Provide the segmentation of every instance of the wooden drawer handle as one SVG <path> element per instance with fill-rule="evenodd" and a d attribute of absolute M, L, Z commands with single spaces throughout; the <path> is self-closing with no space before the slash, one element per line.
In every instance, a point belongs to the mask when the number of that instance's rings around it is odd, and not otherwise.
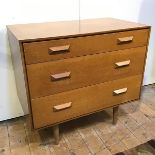
<path fill-rule="evenodd" d="M 53 81 L 58 80 L 65 79 L 66 78 L 70 78 L 71 74 L 71 72 L 65 72 L 63 73 L 62 73 L 51 75 L 51 78 Z"/>
<path fill-rule="evenodd" d="M 49 55 L 63 53 L 61 52 L 65 53 L 63 52 L 69 52 L 70 45 L 64 45 L 64 46 L 50 47 L 49 50 Z"/>
<path fill-rule="evenodd" d="M 133 41 L 133 36 L 129 36 L 129 37 L 118 38 L 118 44 L 128 43 Z"/>
<path fill-rule="evenodd" d="M 121 88 L 123 89 L 114 90 L 113 93 L 115 95 L 119 95 L 127 92 L 127 88 Z"/>
<path fill-rule="evenodd" d="M 115 64 L 116 68 L 118 68 L 128 66 L 130 65 L 130 60 L 126 60 L 128 61 L 116 62 Z"/>
<path fill-rule="evenodd" d="M 72 102 L 68 102 L 68 103 L 61 104 L 53 107 L 53 109 L 55 112 L 58 111 L 66 109 L 71 107 L 72 106 Z"/>

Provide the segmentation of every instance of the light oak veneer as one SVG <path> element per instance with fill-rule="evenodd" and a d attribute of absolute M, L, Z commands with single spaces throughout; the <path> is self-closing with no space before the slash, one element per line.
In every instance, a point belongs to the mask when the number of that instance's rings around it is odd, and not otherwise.
<path fill-rule="evenodd" d="M 25 113 L 27 110 L 27 102 L 28 104 L 32 129 L 40 129 L 53 125 L 55 141 L 58 145 L 59 139 L 59 124 L 66 121 L 97 112 L 109 107 L 113 107 L 113 123 L 116 124 L 118 112 L 118 105 L 133 100 L 139 99 L 141 91 L 141 86 L 143 78 L 146 57 L 150 31 L 150 26 L 111 18 L 107 18 L 103 19 L 97 19 L 76 21 L 56 22 L 29 24 L 20 24 L 7 26 L 8 36 L 11 49 L 17 87 L 18 96 Z"/>

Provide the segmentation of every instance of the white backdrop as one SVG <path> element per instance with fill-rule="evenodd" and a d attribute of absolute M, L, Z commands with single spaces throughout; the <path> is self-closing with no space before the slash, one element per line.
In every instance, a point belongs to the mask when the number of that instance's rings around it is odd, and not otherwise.
<path fill-rule="evenodd" d="M 11 59 L 10 51 L 8 45 L 5 25 L 10 24 L 40 22 L 48 21 L 77 20 L 79 17 L 79 0 L 17 0 L 9 1 L 11 0 L 6 0 L 1 2 L 0 9 L 0 121 L 23 115 L 23 111 L 22 110 L 17 96 L 15 83 L 14 76 Z M 152 25 L 153 26 L 151 38 L 151 43 L 150 43 L 148 56 L 146 69 L 144 83 L 145 84 L 155 83 L 155 64 L 153 64 L 155 57 L 155 20 L 152 18 L 155 13 L 155 0 L 101 0 L 81 0 L 80 5 L 80 19 L 92 18 L 113 17 L 128 20 L 140 22 Z"/>

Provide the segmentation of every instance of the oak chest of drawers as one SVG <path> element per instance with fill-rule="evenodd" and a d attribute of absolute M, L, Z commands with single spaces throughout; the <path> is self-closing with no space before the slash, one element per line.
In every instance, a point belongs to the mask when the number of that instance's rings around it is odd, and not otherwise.
<path fill-rule="evenodd" d="M 104 19 L 84 20 L 79 21 L 57 22 L 49 23 L 14 25 L 7 26 L 10 45 L 11 49 L 16 81 L 18 95 L 24 111 L 27 112 L 27 104 L 28 102 L 31 119 L 33 129 L 39 129 L 50 126 L 54 126 L 54 133 L 57 143 L 58 141 L 58 124 L 73 119 L 99 111 L 109 107 L 113 107 L 114 116 L 117 114 L 119 104 L 134 100 L 139 99 L 143 77 L 146 56 L 150 30 L 150 27 L 145 25 L 109 18 Z M 114 123 L 116 122 L 116 118 L 114 117 Z"/>

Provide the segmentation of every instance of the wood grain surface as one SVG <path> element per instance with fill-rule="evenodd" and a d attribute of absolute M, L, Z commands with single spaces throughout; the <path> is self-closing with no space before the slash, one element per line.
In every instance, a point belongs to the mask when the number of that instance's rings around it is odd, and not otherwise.
<path fill-rule="evenodd" d="M 109 52 L 101 54 L 89 55 L 82 57 L 67 59 L 51 62 L 42 63 L 27 65 L 27 73 L 30 92 L 32 99 L 35 98 L 49 95 L 66 91 L 79 88 L 86 86 L 113 80 L 130 76 L 140 74 L 143 72 L 143 67 L 145 59 L 146 47 L 139 47 L 135 48 L 117 51 Z M 70 78 L 62 78 L 58 80 L 52 80 L 51 75 L 63 74 L 64 73 L 70 73 Z M 127 61 L 125 60 L 130 60 L 130 65 L 125 67 L 117 68 L 115 64 L 118 62 Z"/>
<path fill-rule="evenodd" d="M 30 64 L 35 63 L 50 61 L 73 57 L 82 56 L 90 54 L 101 53 L 109 51 L 132 48 L 135 47 L 143 46 L 147 45 L 148 38 L 149 34 L 149 29 L 141 29 L 139 30 L 128 31 L 122 32 L 105 34 L 88 36 L 84 37 L 80 37 L 64 39 L 54 40 L 44 41 L 38 42 L 24 43 L 23 45 L 26 64 Z M 49 54 L 49 50 L 53 47 L 57 48 L 68 46 L 69 44 L 69 50 L 68 52 L 60 51 L 54 54 Z M 131 42 L 119 43 L 118 40 L 121 36 L 122 38 L 127 37 L 133 35 L 133 41 Z"/>
<path fill-rule="evenodd" d="M 17 40 L 24 42 L 28 41 L 41 40 L 48 39 L 61 38 L 75 36 L 83 36 L 88 35 L 105 33 L 122 31 L 145 28 L 149 28 L 149 26 L 142 24 L 127 21 L 118 19 L 110 18 L 101 18 L 99 19 L 91 19 L 71 21 L 53 22 L 40 23 L 24 24 L 8 25 L 7 28 L 11 30 L 14 35 L 16 36 Z"/>
<path fill-rule="evenodd" d="M 57 94 L 45 97 L 34 99 L 32 99 L 32 108 L 34 127 L 35 129 L 62 122 L 71 119 L 97 111 L 105 108 L 114 106 L 131 100 L 138 99 L 139 97 L 139 93 L 141 80 L 142 76 L 140 75 L 136 75 L 138 76 L 133 76 L 122 79 L 117 80 L 100 84 L 87 87 Z M 69 108 L 59 111 L 53 111 L 53 107 L 59 105 L 64 104 L 69 102 L 72 102 L 72 106 Z M 123 94 L 118 95 L 114 95 L 112 91 L 123 88 L 125 87 L 127 88 L 127 92 Z"/>
<path fill-rule="evenodd" d="M 146 57 L 150 31 L 150 26 L 111 18 L 107 18 L 103 19 L 94 19 L 77 21 L 57 22 L 40 23 L 32 24 L 20 24 L 7 26 L 9 40 L 11 48 L 17 86 L 17 90 L 20 101 L 23 106 L 23 109 L 29 104 L 30 117 L 32 121 L 33 129 L 40 129 L 52 125 L 56 125 L 62 122 L 93 113 L 131 100 L 138 99 L 140 96 L 142 80 L 143 79 L 144 67 Z M 73 103 L 68 107 L 56 112 L 53 110 L 54 106 L 63 105 L 66 103 Z M 90 151 L 85 147 L 79 150 L 75 149 L 76 154 L 81 153 L 87 154 Z M 55 152 L 62 152 L 66 149 L 66 153 L 70 153 L 66 147 L 63 150 L 58 147 L 54 147 Z M 124 145 L 121 143 L 116 147 L 111 148 L 111 152 L 115 152 L 118 147 L 123 149 Z M 123 93 L 119 94 L 113 92 L 117 90 L 122 90 L 127 87 L 127 91 Z M 64 141 L 59 144 L 64 146 Z M 138 136 L 138 130 L 134 133 Z M 100 152 L 108 152 L 106 149 Z M 56 76 L 57 80 L 53 80 Z M 131 126 L 129 127 L 133 128 L 136 126 Z M 56 136 L 56 140 L 60 137 Z M 27 146 L 23 149 L 27 150 Z M 81 138 L 78 142 L 81 143 Z M 108 144 L 113 142 L 113 139 Z M 52 153 L 52 148 L 49 149 Z M 66 78 L 61 78 L 65 76 Z M 141 136 L 140 138 L 145 138 Z"/>

